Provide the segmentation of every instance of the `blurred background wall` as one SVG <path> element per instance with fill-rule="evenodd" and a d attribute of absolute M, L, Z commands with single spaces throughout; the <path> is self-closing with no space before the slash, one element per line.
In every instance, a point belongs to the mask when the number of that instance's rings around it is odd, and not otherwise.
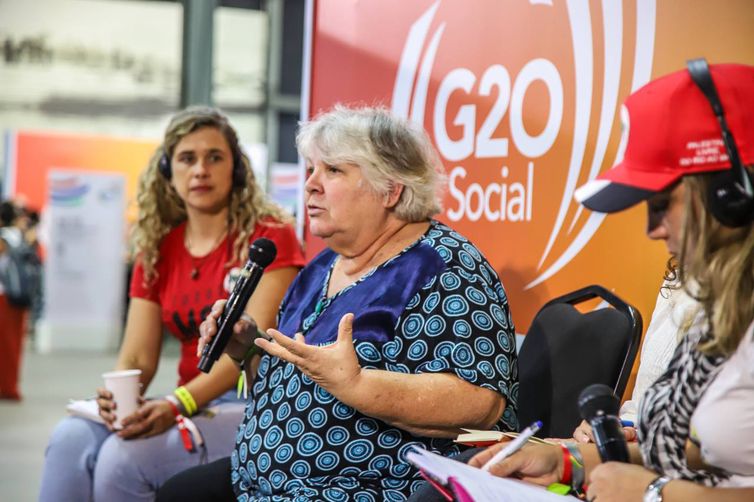
<path fill-rule="evenodd" d="M 160 136 L 167 117 L 181 105 L 184 4 L 180 2 L 107 0 L 0 0 L 0 43 L 3 49 L 0 64 L 0 125 L 4 128 L 35 128 L 153 138 Z M 262 142 L 264 138 L 269 17 L 257 2 L 236 2 L 246 7 L 224 7 L 221 2 L 214 9 L 214 36 L 207 41 L 205 32 L 191 35 L 212 48 L 212 75 L 211 102 L 227 111 L 246 142 Z"/>
<path fill-rule="evenodd" d="M 282 205 L 295 213 L 300 184 L 294 140 L 300 109 L 304 0 L 34 0 L 0 0 L 0 183 L 3 199 L 9 198 L 42 212 L 41 240 L 44 247 L 51 233 L 45 225 L 52 189 L 48 178 L 55 169 L 123 175 L 125 188 L 124 229 L 136 218 L 135 181 L 159 142 L 170 115 L 191 104 L 208 104 L 221 108 L 230 118 L 263 186 Z M 81 269 L 93 268 L 86 256 L 79 256 Z M 110 340 L 100 348 L 114 348 L 118 340 Z M 48 256 L 62 249 L 62 245 L 44 251 Z M 126 255 L 126 232 L 123 232 L 122 255 Z M 66 340 L 66 344 L 78 349 L 74 340 Z M 125 269 L 125 261 L 111 266 Z"/>

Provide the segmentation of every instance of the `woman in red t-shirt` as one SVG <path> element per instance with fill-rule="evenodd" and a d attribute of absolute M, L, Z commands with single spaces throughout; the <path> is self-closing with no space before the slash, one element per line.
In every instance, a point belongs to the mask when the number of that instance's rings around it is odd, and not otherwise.
<path fill-rule="evenodd" d="M 245 311 L 264 329 L 275 326 L 276 311 L 288 286 L 305 262 L 289 218 L 265 197 L 255 180 L 247 157 L 242 151 L 235 131 L 223 114 L 212 108 L 189 108 L 172 118 L 163 141 L 140 179 L 138 195 L 139 215 L 133 235 L 135 261 L 125 335 L 115 369 L 140 369 L 142 388 L 145 392 L 157 369 L 164 331 L 170 333 L 181 341 L 178 388 L 166 397 L 144 401 L 133 415 L 121 417 L 123 428 L 114 432 L 113 423 L 117 414 L 110 392 L 98 388 L 98 403 L 103 424 L 76 417 L 67 417 L 55 428 L 47 450 L 40 500 L 152 500 L 157 487 L 174 474 L 189 467 L 229 454 L 245 403 L 236 398 L 234 389 L 240 369 L 226 354 L 221 357 L 207 375 L 198 371 L 196 351 L 198 328 L 216 298 L 228 296 L 236 273 L 247 259 L 249 243 L 262 236 L 276 243 L 278 257 L 267 268 Z M 183 419 L 191 416 L 192 424 Z"/>

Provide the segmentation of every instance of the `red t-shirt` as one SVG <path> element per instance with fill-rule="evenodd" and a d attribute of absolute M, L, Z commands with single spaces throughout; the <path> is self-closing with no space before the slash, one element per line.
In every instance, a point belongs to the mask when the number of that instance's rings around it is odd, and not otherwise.
<path fill-rule="evenodd" d="M 143 268 L 140 261 L 136 261 L 130 286 L 130 297 L 150 300 L 160 305 L 163 326 L 181 342 L 181 356 L 178 369 L 180 386 L 199 375 L 196 351 L 199 326 L 217 299 L 229 297 L 230 291 L 230 274 L 237 274 L 242 263 L 235 263 L 231 269 L 225 266 L 231 255 L 232 237 L 228 236 L 209 254 L 200 258 L 192 257 L 184 247 L 185 221 L 169 232 L 160 244 L 160 257 L 156 265 L 158 277 L 152 285 L 145 287 Z M 274 242 L 277 248 L 276 259 L 265 269 L 268 271 L 288 266 L 302 267 L 305 263 L 301 247 L 291 225 L 262 222 L 257 224 L 249 243 L 262 236 Z M 192 280 L 193 269 L 198 269 L 198 276 Z"/>

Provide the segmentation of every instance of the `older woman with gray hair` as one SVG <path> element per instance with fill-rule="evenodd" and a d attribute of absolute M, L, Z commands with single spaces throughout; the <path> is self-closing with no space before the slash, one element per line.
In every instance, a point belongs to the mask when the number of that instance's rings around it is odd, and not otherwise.
<path fill-rule="evenodd" d="M 291 285 L 280 308 L 278 330 L 268 330 L 271 340 L 253 337 L 257 327 L 248 319 L 239 321 L 227 352 L 238 360 L 257 348 L 260 353 L 248 358 L 247 367 L 252 392 L 231 458 L 179 474 L 164 486 L 158 500 L 217 498 L 245 500 L 403 500 L 422 483 L 418 473 L 406 461 L 405 454 L 414 446 L 447 455 L 458 454 L 458 446 L 452 441 L 462 428 L 516 430 L 517 368 L 514 333 L 505 293 L 496 273 L 473 243 L 431 217 L 439 212 L 444 181 L 435 152 L 423 130 L 378 108 L 353 109 L 339 106 L 302 125 L 296 142 L 307 167 L 305 198 L 310 231 L 330 246 L 305 267 Z M 200 347 L 215 335 L 223 303 L 218 301 L 201 327 Z"/>

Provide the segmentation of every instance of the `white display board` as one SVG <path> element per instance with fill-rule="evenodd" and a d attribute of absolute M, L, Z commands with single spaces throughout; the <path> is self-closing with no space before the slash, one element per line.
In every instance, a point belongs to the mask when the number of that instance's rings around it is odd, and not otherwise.
<path fill-rule="evenodd" d="M 36 348 L 41 352 L 64 350 L 110 351 L 117 348 L 122 333 L 125 292 L 126 257 L 125 208 L 125 176 L 118 174 L 56 169 L 51 169 L 48 179 L 47 213 L 44 218 L 48 236 L 44 272 L 44 314 L 37 327 Z"/>

